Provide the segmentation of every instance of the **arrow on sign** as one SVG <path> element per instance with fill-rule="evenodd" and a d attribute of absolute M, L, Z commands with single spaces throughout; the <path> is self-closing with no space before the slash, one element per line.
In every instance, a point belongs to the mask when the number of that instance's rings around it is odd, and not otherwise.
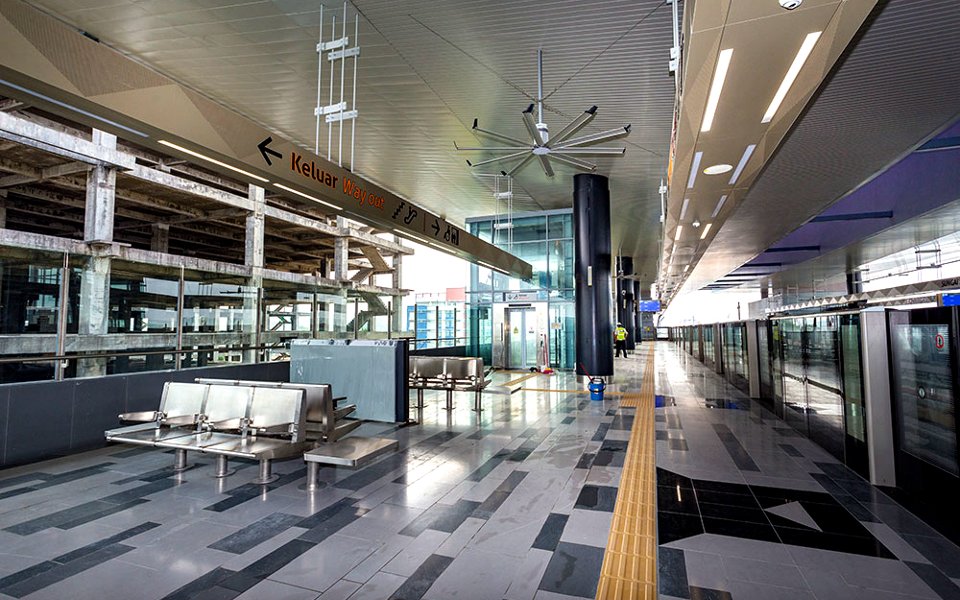
<path fill-rule="evenodd" d="M 440 228 L 439 222 L 435 217 L 434 224 L 433 223 L 431 227 L 434 229 L 434 234 L 435 236 L 439 234 Z"/>
<path fill-rule="evenodd" d="M 268 137 L 257 145 L 257 147 L 268 166 L 272 166 L 272 162 L 269 156 L 270 154 L 280 159 L 284 158 L 282 154 L 268 147 L 269 144 L 273 142 L 272 137 Z"/>

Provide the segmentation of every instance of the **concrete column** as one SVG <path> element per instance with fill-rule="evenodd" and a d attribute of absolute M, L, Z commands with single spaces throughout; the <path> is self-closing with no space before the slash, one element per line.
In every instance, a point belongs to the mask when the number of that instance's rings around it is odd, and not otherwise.
<path fill-rule="evenodd" d="M 101 336 L 108 334 L 109 298 L 111 258 L 95 256 L 85 259 L 80 282 L 78 336 Z M 115 206 L 116 170 L 102 165 L 91 169 L 87 176 L 84 224 L 84 241 L 88 243 L 109 243 L 113 241 L 113 230 Z M 106 374 L 107 359 L 80 359 L 77 363 L 77 377 L 101 376 Z M 92 136 L 92 142 L 108 148 L 116 149 L 116 136 L 94 129 Z"/>
<path fill-rule="evenodd" d="M 245 336 L 245 343 L 250 346 L 256 346 L 259 340 L 258 330 L 259 324 L 259 315 L 262 308 L 259 301 L 260 296 L 259 291 L 262 286 L 262 271 L 264 264 L 264 235 L 265 227 L 264 223 L 265 189 L 254 185 L 249 185 L 248 197 L 254 206 L 254 211 L 246 217 L 245 256 L 245 265 L 252 268 L 252 275 L 247 283 L 255 292 L 244 296 L 244 319 L 250 323 L 243 328 L 250 333 Z M 243 362 L 248 363 L 256 362 L 259 355 L 259 350 L 244 350 L 243 355 Z"/>
<path fill-rule="evenodd" d="M 164 223 L 151 224 L 151 250 L 156 252 L 167 253 L 169 252 L 169 225 Z"/>
<path fill-rule="evenodd" d="M 867 442 L 870 482 L 875 485 L 896 486 L 895 450 L 889 369 L 886 312 L 882 307 L 861 310 L 861 343 Z"/>
<path fill-rule="evenodd" d="M 576 366 L 578 375 L 609 376 L 613 374 L 613 325 L 612 321 L 610 207 L 608 179 L 603 176 L 591 174 L 576 174 L 574 178 L 575 285 L 576 339 Z"/>
<path fill-rule="evenodd" d="M 335 280 L 342 281 L 349 279 L 348 274 L 348 266 L 349 250 L 348 239 L 344 237 L 337 237 L 334 241 L 334 263 L 333 274 Z M 346 220 L 342 217 L 337 217 L 337 224 L 340 229 L 345 229 L 347 226 Z"/>
<path fill-rule="evenodd" d="M 7 190 L 0 190 L 0 228 L 6 228 L 7 210 Z"/>
<path fill-rule="evenodd" d="M 94 167 L 89 171 L 87 180 L 84 231 L 84 240 L 88 242 L 112 242 L 115 206 L 116 170 L 109 167 L 99 165 Z M 116 149 L 116 137 L 111 134 L 97 130 L 93 130 L 93 143 L 109 148 Z"/>
<path fill-rule="evenodd" d="M 617 297 L 616 301 L 618 320 L 628 332 L 626 347 L 628 351 L 635 350 L 637 339 L 637 327 L 635 321 L 634 292 L 635 281 L 630 279 L 623 279 L 622 277 L 633 275 L 634 270 L 632 257 L 621 256 L 619 260 L 620 264 L 620 276 L 617 280 Z"/>
<path fill-rule="evenodd" d="M 403 296 L 396 295 L 391 298 L 393 312 L 391 324 L 392 331 L 397 332 L 403 330 L 402 309 Z M 391 287 L 395 289 L 402 289 L 402 269 L 403 255 L 397 253 L 393 258 L 392 264 L 393 268 Z M 398 236 L 394 236 L 394 241 L 398 243 L 402 243 Z"/>

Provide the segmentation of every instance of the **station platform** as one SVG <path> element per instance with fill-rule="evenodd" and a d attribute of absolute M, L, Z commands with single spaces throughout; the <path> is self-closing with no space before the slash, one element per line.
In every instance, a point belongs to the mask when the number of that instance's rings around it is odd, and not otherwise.
<path fill-rule="evenodd" d="M 842 598 L 955 598 L 960 596 L 960 549 L 671 343 L 645 344 L 630 357 L 620 360 L 603 402 L 594 401 L 571 374 L 496 373 L 495 383 L 515 390 L 510 396 L 486 394 L 479 419 L 466 393 L 448 414 L 441 394 L 427 394 L 427 407 L 414 425 L 364 424 L 357 433 L 397 438 L 401 450 L 359 470 L 324 467 L 318 491 L 301 490 L 306 469 L 299 459 L 276 463 L 277 483 L 255 487 L 256 464 L 237 461 L 238 472 L 225 480 L 213 479 L 214 461 L 199 456 L 193 468 L 178 476 L 168 470 L 173 457 L 158 450 L 115 446 L 0 472 L 0 598 L 254 599 L 557 600 L 660 597 L 665 599 Z M 654 409 L 654 394 L 667 406 Z"/>

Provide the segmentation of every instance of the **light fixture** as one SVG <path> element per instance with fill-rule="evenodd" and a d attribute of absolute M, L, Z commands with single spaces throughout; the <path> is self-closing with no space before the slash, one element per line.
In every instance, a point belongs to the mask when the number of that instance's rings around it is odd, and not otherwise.
<path fill-rule="evenodd" d="M 695 153 L 688 181 L 688 188 L 693 188 L 699 167 L 702 157 L 702 150 Z"/>
<path fill-rule="evenodd" d="M 689 203 L 689 198 L 685 198 L 683 201 L 679 218 L 680 221 L 684 221 L 686 213 Z"/>
<path fill-rule="evenodd" d="M 675 241 L 679 241 L 679 240 L 681 236 L 683 227 L 682 225 L 678 225 L 675 234 Z"/>
<path fill-rule="evenodd" d="M 278 188 L 300 196 L 307 199 L 317 202 L 338 211 L 342 211 L 342 208 L 308 194 L 301 192 L 297 190 L 281 184 L 273 184 Z"/>
<path fill-rule="evenodd" d="M 711 218 L 716 218 L 722 209 L 726 200 L 727 200 L 728 195 L 722 195 L 717 204 L 714 210 L 711 215 Z"/>
<path fill-rule="evenodd" d="M 822 32 L 818 31 L 807 35 L 798 52 L 780 85 L 775 95 L 762 119 L 762 123 L 769 123 L 773 118 L 780 107 L 785 97 L 795 81 L 801 69 L 811 53 L 817 42 Z"/>
<path fill-rule="evenodd" d="M 509 273 L 505 270 L 494 266 L 490 264 L 483 261 L 477 260 L 478 264 L 490 269 L 509 276 Z"/>
<path fill-rule="evenodd" d="M 724 83 L 732 56 L 733 48 L 724 50 L 719 53 L 715 71 L 701 127 L 701 132 L 707 132 L 711 129 Z"/>
<path fill-rule="evenodd" d="M 734 172 L 729 181 L 729 185 L 734 185 L 737 181 L 757 146 L 754 144 L 750 144 L 745 150 Z"/>
<path fill-rule="evenodd" d="M 685 274 L 688 270 L 689 270 L 690 266 L 689 264 L 685 266 L 683 270 Z"/>
<path fill-rule="evenodd" d="M 733 169 L 733 166 L 729 164 L 718 164 L 707 167 L 702 172 L 707 175 L 713 175 L 722 174 L 728 172 Z"/>
<path fill-rule="evenodd" d="M 269 183 L 268 179 L 258 176 L 203 154 L 164 140 L 158 140 L 159 144 L 169 147 L 192 156 L 209 162 L 228 169 L 264 183 Z"/>
<path fill-rule="evenodd" d="M 709 223 L 705 225 L 700 237 L 701 240 L 704 240 L 707 236 L 713 224 Z"/>
<path fill-rule="evenodd" d="M 149 138 L 149 135 L 138 130 L 126 126 L 61 101 L 18 85 L 4 79 L 0 79 L 0 84 L 15 90 L 22 92 L 46 102 L 69 110 L 104 123 L 111 126 L 144 138 Z"/>

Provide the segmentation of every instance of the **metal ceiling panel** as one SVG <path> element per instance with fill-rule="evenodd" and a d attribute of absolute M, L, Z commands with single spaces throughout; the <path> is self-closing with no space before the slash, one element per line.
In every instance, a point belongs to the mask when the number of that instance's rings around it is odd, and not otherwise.
<path fill-rule="evenodd" d="M 645 290 L 655 280 L 660 233 L 658 185 L 666 169 L 675 85 L 666 68 L 671 39 L 671 7 L 661 0 L 558 0 L 547 3 L 476 0 L 355 0 L 361 17 L 356 166 L 360 173 L 404 197 L 415 198 L 434 211 L 455 221 L 495 211 L 490 181 L 476 176 L 454 151 L 453 142 L 475 143 L 470 127 L 475 116 L 485 127 L 509 134 L 523 133 L 520 114 L 536 93 L 536 50 L 544 48 L 545 118 L 555 132 L 594 103 L 600 107 L 597 118 L 582 134 L 633 124 L 632 134 L 622 141 L 628 150 L 623 158 L 597 158 L 598 172 L 609 176 L 614 215 L 613 244 L 626 255 L 633 256 Z M 327 15 L 341 13 L 343 3 L 272 0 L 240 3 L 224 0 L 31 0 L 34 4 L 223 104 L 305 146 L 313 147 L 317 60 L 315 48 L 321 3 Z M 558 165 L 556 177 L 548 180 L 538 168 L 526 168 L 514 182 L 516 210 L 550 209 L 571 205 L 573 170 Z"/>

